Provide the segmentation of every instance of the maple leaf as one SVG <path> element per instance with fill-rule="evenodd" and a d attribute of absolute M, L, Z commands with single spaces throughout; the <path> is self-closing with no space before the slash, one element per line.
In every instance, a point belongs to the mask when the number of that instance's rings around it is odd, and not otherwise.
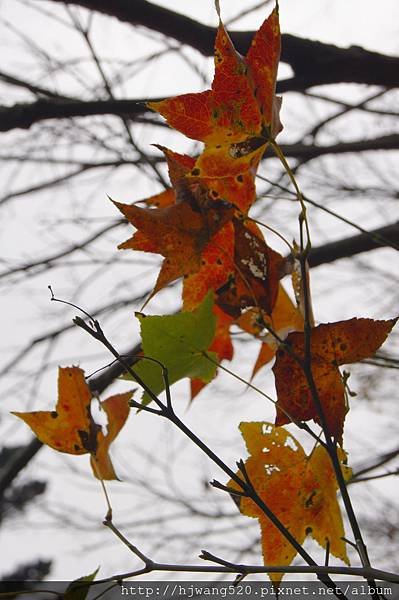
<path fill-rule="evenodd" d="M 240 423 L 240 429 L 250 455 L 245 464 L 246 471 L 255 491 L 301 546 L 309 534 L 324 548 L 328 546 L 331 553 L 349 565 L 344 538 L 343 522 L 337 499 L 338 486 L 330 458 L 323 446 L 317 445 L 308 457 L 295 437 L 283 428 L 264 422 Z M 241 514 L 259 519 L 264 564 L 272 566 L 276 565 L 290 565 L 296 554 L 296 550 L 256 504 L 249 497 L 236 496 Z M 344 451 L 340 448 L 339 457 L 344 477 L 349 480 L 352 471 L 343 464 L 346 458 Z M 284 574 L 270 572 L 269 576 L 273 582 L 278 583 Z M 232 480 L 227 484 L 230 488 L 240 490 L 238 484 Z"/>
<path fill-rule="evenodd" d="M 257 338 L 262 340 L 258 356 L 255 362 L 251 376 L 251 380 L 261 368 L 273 359 L 278 348 L 278 344 L 274 335 L 269 332 L 265 333 L 265 324 L 271 327 L 274 333 L 276 333 L 280 339 L 285 339 L 288 334 L 292 331 L 299 331 L 303 330 L 303 317 L 299 309 L 293 303 L 282 285 L 280 283 L 276 303 L 270 315 L 265 314 L 263 311 L 257 308 L 250 308 L 237 319 L 236 323 L 239 327 Z"/>
<path fill-rule="evenodd" d="M 242 308 L 254 306 L 263 309 L 268 315 L 272 311 L 277 298 L 279 283 L 282 274 L 283 257 L 267 245 L 259 229 L 253 222 L 234 219 L 234 271 L 227 283 L 217 290 L 217 304 L 227 313 L 234 317 L 239 317 Z"/>
<path fill-rule="evenodd" d="M 359 361 L 372 356 L 383 343 L 398 319 L 379 321 L 364 318 L 354 318 L 349 320 L 319 325 L 311 330 L 311 367 L 314 380 L 330 434 L 341 443 L 345 416 L 348 409 L 345 402 L 345 389 L 338 366 Z M 277 352 L 276 359 L 273 369 L 278 399 L 276 406 L 276 424 L 281 425 L 289 422 L 288 414 L 295 420 L 300 421 L 313 420 L 320 425 L 320 419 L 313 401 L 309 385 L 302 368 L 282 346 Z M 294 332 L 289 334 L 285 342 L 296 356 L 303 361 L 305 357 L 305 338 L 303 332 Z"/>
<path fill-rule="evenodd" d="M 261 114 L 246 74 L 246 65 L 235 49 L 222 23 L 220 23 L 215 42 L 215 74 L 212 85 L 212 89 L 199 93 L 190 93 L 177 96 L 158 102 L 149 102 L 149 107 L 163 115 L 167 120 L 170 126 L 182 132 L 188 137 L 213 145 L 226 144 L 243 141 L 250 135 L 254 136 L 261 132 Z"/>
<path fill-rule="evenodd" d="M 224 284 L 234 272 L 234 231 L 232 223 L 228 222 L 218 231 L 214 235 L 202 250 L 200 268 L 194 273 L 185 275 L 183 290 L 183 298 L 184 308 L 191 310 L 199 304 L 210 289 L 216 290 Z M 255 188 L 252 177 L 248 175 L 215 179 L 207 178 L 203 179 L 186 176 L 189 172 L 187 168 L 190 158 L 186 155 L 181 155 L 166 148 L 158 146 L 164 153 L 167 159 L 171 181 L 178 189 L 180 185 L 198 185 L 205 184 L 209 201 L 227 200 L 242 210 L 247 211 L 255 196 Z M 153 231 L 149 234 L 139 229 L 131 239 L 118 247 L 163 254 L 162 245 L 159 241 L 159 236 L 155 236 Z M 143 201 L 149 206 L 165 207 L 174 205 L 177 200 L 176 191 L 172 188 Z M 123 213 L 128 216 L 126 208 Z"/>
<path fill-rule="evenodd" d="M 184 278 L 183 285 L 183 306 L 185 310 L 192 310 L 199 305 L 210 289 L 215 291 L 223 285 L 234 272 L 234 231 L 232 223 L 227 223 L 213 238 L 206 247 L 202 255 L 201 266 L 198 272 Z M 233 347 L 230 334 L 230 327 L 234 319 L 215 304 L 213 311 L 216 317 L 215 335 L 208 349 L 211 352 L 216 353 L 218 361 L 227 360 L 232 360 L 233 354 Z M 198 379 L 191 379 L 191 401 L 209 383 Z"/>
<path fill-rule="evenodd" d="M 278 17 L 278 11 L 274 10 L 255 35 L 246 58 L 242 58 L 236 51 L 228 34 L 220 21 L 215 43 L 215 73 L 211 89 L 197 94 L 185 94 L 158 102 L 149 103 L 149 107 L 163 115 L 171 126 L 179 130 L 187 136 L 204 142 L 205 150 L 198 159 L 191 174 L 201 176 L 225 177 L 227 175 L 238 175 L 250 169 L 254 175 L 269 138 L 276 135 L 282 128 L 278 117 L 281 101 L 275 97 L 276 76 L 280 53 L 280 35 Z"/>
<path fill-rule="evenodd" d="M 209 290 L 216 290 L 226 283 L 230 275 L 234 274 L 234 231 L 232 223 L 227 223 L 212 239 L 204 249 L 201 259 L 201 266 L 197 272 L 187 276 L 183 282 L 183 304 L 185 309 L 191 310 L 197 306 L 203 299 Z"/>
<path fill-rule="evenodd" d="M 169 179 L 173 187 L 177 187 L 180 182 L 191 170 L 194 166 L 197 159 L 185 154 L 178 153 L 164 146 L 157 144 L 153 145 L 163 152 L 167 162 Z"/>
<path fill-rule="evenodd" d="M 245 176 L 254 178 L 261 159 L 266 148 L 267 140 L 263 137 L 257 137 L 255 138 L 250 138 L 238 144 L 232 144 L 227 147 L 223 145 L 219 144 L 215 146 L 205 146 L 204 150 L 199 156 L 191 173 L 194 176 L 216 179 L 220 178 Z"/>
<path fill-rule="evenodd" d="M 207 358 L 205 354 L 214 338 L 216 318 L 213 312 L 213 296 L 210 292 L 195 310 L 182 312 L 173 315 L 159 316 L 146 316 L 139 313 L 135 313 L 140 322 L 143 354 L 159 361 L 167 368 L 170 385 L 186 377 L 200 379 L 205 382 L 211 381 L 215 375 L 216 365 Z M 134 366 L 134 370 L 156 395 L 165 389 L 165 385 L 160 366 L 149 360 L 144 359 Z M 148 404 L 151 400 L 148 394 L 144 393 L 142 399 L 143 404 Z M 213 352 L 207 353 L 211 359 L 217 361 L 217 355 Z M 129 374 L 125 379 L 133 379 Z"/>
<path fill-rule="evenodd" d="M 200 183 L 191 184 L 183 182 L 177 192 L 177 203 L 166 207 L 157 209 L 143 208 L 133 205 L 127 205 L 116 202 L 113 203 L 138 230 L 130 239 L 117 247 L 121 249 L 133 249 L 161 253 L 165 258 L 152 294 L 153 295 L 169 283 L 182 276 L 197 272 L 201 265 L 201 258 L 204 248 L 211 239 L 232 217 L 234 213 L 233 205 L 223 200 L 211 200 L 208 196 L 208 189 Z"/>
<path fill-rule="evenodd" d="M 85 380 L 83 371 L 77 367 L 60 368 L 58 379 L 58 400 L 54 411 L 15 412 L 12 413 L 27 423 L 41 442 L 61 452 L 77 455 L 89 453 L 92 469 L 95 476 L 100 479 L 117 479 L 111 460 L 108 453 L 109 447 L 125 423 L 129 413 L 129 402 L 133 392 L 115 395 L 100 403 L 101 409 L 105 411 L 108 421 L 106 435 L 102 431 L 101 426 L 95 423 L 90 410 L 92 398 L 92 394 Z"/>

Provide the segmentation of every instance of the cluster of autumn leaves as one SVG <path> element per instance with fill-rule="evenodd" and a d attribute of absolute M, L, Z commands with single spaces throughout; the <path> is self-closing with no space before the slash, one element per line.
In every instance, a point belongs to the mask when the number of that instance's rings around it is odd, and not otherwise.
<path fill-rule="evenodd" d="M 266 147 L 282 128 L 279 119 L 280 99 L 274 95 L 280 51 L 279 12 L 275 9 L 256 34 L 245 59 L 237 53 L 221 21 L 215 43 L 215 73 L 211 89 L 200 93 L 186 94 L 150 104 L 171 126 L 190 138 L 201 141 L 205 147 L 199 156 L 190 157 L 159 146 L 167 160 L 171 188 L 144 201 L 147 207 L 114 203 L 137 231 L 118 248 L 161 254 L 164 259 L 151 296 L 178 278 L 183 277 L 183 310 L 178 315 L 145 317 L 139 313 L 144 355 L 157 359 L 168 368 L 170 383 L 190 376 L 192 398 L 216 375 L 217 364 L 234 356 L 230 328 L 238 327 L 261 340 L 260 351 L 253 368 L 253 375 L 277 354 L 273 368 L 277 394 L 275 425 L 264 423 L 242 423 L 240 427 L 250 455 L 246 463 L 246 469 L 258 494 L 301 545 L 310 532 L 323 548 L 328 545 L 332 554 L 347 562 L 342 519 L 336 496 L 337 485 L 330 459 L 323 445 L 317 444 L 308 457 L 294 437 L 281 426 L 290 422 L 313 421 L 320 424 L 320 412 L 315 404 L 303 366 L 306 344 L 302 311 L 291 300 L 279 281 L 287 272 L 287 260 L 269 246 L 258 226 L 247 214 L 256 199 L 255 179 L 258 166 Z M 14 413 L 25 420 L 43 442 L 58 450 L 75 454 L 90 453 L 94 474 L 101 479 L 114 479 L 115 473 L 108 455 L 108 447 L 126 421 L 130 394 L 115 395 L 101 403 L 108 419 L 107 433 L 94 422 L 90 412 L 91 394 L 80 368 L 59 369 L 59 399 L 54 412 Z M 384 341 L 396 321 L 355 319 L 313 327 L 310 336 L 311 370 L 329 435 L 342 446 L 345 414 L 348 410 L 345 385 L 338 366 L 361 360 L 373 354 Z M 258 518 L 261 526 L 263 555 L 266 565 L 288 565 L 297 552 L 250 498 L 240 498 L 240 509 L 243 514 Z M 164 390 L 164 381 L 157 365 L 149 361 L 142 361 L 134 368 L 155 394 Z M 146 404 L 151 399 L 144 394 L 142 401 Z M 277 582 L 282 575 L 274 574 L 272 578 Z M 347 478 L 351 471 L 342 465 Z"/>

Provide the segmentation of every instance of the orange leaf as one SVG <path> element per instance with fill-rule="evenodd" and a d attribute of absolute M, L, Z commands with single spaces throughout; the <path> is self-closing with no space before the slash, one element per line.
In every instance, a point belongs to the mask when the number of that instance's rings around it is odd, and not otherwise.
<path fill-rule="evenodd" d="M 152 196 L 144 200 L 147 206 L 158 208 L 164 208 L 171 205 L 175 203 L 176 199 L 176 194 L 174 188 L 169 188 L 158 194 Z"/>
<path fill-rule="evenodd" d="M 173 187 L 177 186 L 182 178 L 195 166 L 196 159 L 188 155 L 178 153 L 173 151 L 166 147 L 157 144 L 153 144 L 164 153 L 167 161 L 169 178 Z"/>
<path fill-rule="evenodd" d="M 214 112 L 213 116 L 217 124 L 214 128 L 214 139 L 203 140 L 209 143 L 238 142 L 260 133 L 261 125 L 261 114 L 246 74 L 246 66 L 244 61 L 235 49 L 231 40 L 222 23 L 220 22 L 215 44 L 215 74 L 212 86 L 214 106 Z"/>
<path fill-rule="evenodd" d="M 195 163 L 195 168 L 191 171 L 202 178 L 215 178 L 236 177 L 249 172 L 254 176 L 266 147 L 266 139 L 255 137 L 235 145 L 233 144 L 228 146 L 222 145 L 207 145 Z"/>
<path fill-rule="evenodd" d="M 144 212 L 140 207 L 115 204 L 138 229 L 130 239 L 119 245 L 119 249 L 130 249 L 162 254 L 168 259 L 163 266 L 153 293 L 159 290 L 166 284 L 182 274 L 186 275 L 184 285 L 183 298 L 186 309 L 191 310 L 199 304 L 210 289 L 215 290 L 225 284 L 234 269 L 234 233 L 232 223 L 227 223 L 211 237 L 200 254 L 200 263 L 198 263 L 198 254 L 195 250 L 194 263 L 187 261 L 191 253 L 186 251 L 191 242 L 197 248 L 201 248 L 212 230 L 208 225 L 203 213 L 208 209 L 212 226 L 212 214 L 221 205 L 221 201 L 237 202 L 237 207 L 241 210 L 247 211 L 255 198 L 255 187 L 252 172 L 235 177 L 213 178 L 201 178 L 192 176 L 190 169 L 194 159 L 186 155 L 178 154 L 162 146 L 158 146 L 165 154 L 168 163 L 170 179 L 176 187 L 151 197 L 145 201 L 149 205 L 170 209 L 163 212 Z M 190 216 L 204 224 L 204 239 L 190 241 Z M 173 244 L 169 243 L 172 236 L 177 249 L 179 257 L 173 256 Z M 185 243 L 180 245 L 183 236 Z M 201 231 L 194 232 L 200 236 Z M 207 196 L 205 200 L 200 194 Z"/>
<path fill-rule="evenodd" d="M 91 457 L 91 463 L 94 475 L 100 479 L 117 479 L 108 452 L 109 447 L 123 426 L 129 414 L 129 407 L 128 402 L 132 396 L 132 392 L 116 395 L 109 398 L 100 404 L 105 411 L 108 418 L 107 435 L 103 434 L 100 426 L 94 422 L 90 409 L 92 396 L 84 377 L 84 372 L 78 367 L 59 368 L 58 387 L 58 400 L 54 411 L 16 412 L 12 413 L 26 422 L 41 442 L 59 451 L 77 455 L 89 453 Z"/>
<path fill-rule="evenodd" d="M 338 486 L 329 456 L 323 446 L 318 445 L 308 457 L 298 441 L 284 429 L 265 422 L 240 423 L 240 429 L 246 443 L 250 457 L 246 460 L 245 465 L 249 478 L 259 496 L 301 545 L 309 533 L 324 549 L 329 544 L 331 554 L 349 564 L 344 540 L 344 528 L 336 494 Z M 258 518 L 261 528 L 264 565 L 289 565 L 296 555 L 296 551 L 256 504 L 249 498 L 237 496 L 240 511 L 247 516 Z M 277 573 L 268 574 L 274 583 L 278 583 L 284 575 Z M 344 476 L 348 479 L 351 474 L 350 469 L 342 465 Z M 232 479 L 227 485 L 234 489 L 241 489 Z M 339 458 L 342 462 L 345 458 L 346 454 L 341 449 Z"/>
<path fill-rule="evenodd" d="M 239 209 L 246 214 L 256 198 L 256 193 L 254 181 L 254 172 L 249 170 L 234 176 L 217 177 L 213 178 L 205 176 L 203 180 L 210 189 L 218 194 L 218 196 L 232 203 Z"/>
<path fill-rule="evenodd" d="M 246 213 L 256 198 L 256 194 L 254 180 L 256 170 L 258 163 L 254 163 L 254 167 L 243 172 L 241 167 L 232 175 L 228 174 L 229 162 L 227 165 L 227 170 L 223 171 L 213 178 L 208 171 L 202 176 L 201 171 L 198 167 L 200 159 L 196 159 L 187 155 L 180 154 L 160 145 L 156 145 L 165 155 L 167 161 L 170 180 L 173 186 L 178 186 L 182 178 L 186 177 L 188 181 L 197 182 L 201 182 L 209 189 L 210 197 L 215 199 L 222 198 L 230 202 Z M 147 200 L 147 204 L 157 206 L 156 201 L 159 206 L 166 206 L 166 196 L 172 192 L 172 190 L 168 190 Z M 173 201 L 171 196 L 171 201 L 167 204 L 172 204 L 176 199 L 175 194 Z M 252 162 L 255 160 L 251 157 Z M 162 204 L 158 204 L 161 200 Z"/>
<path fill-rule="evenodd" d="M 197 272 L 201 266 L 201 255 L 211 238 L 233 217 L 234 209 L 232 205 L 224 201 L 215 201 L 209 198 L 207 188 L 200 183 L 190 184 L 183 181 L 177 192 L 178 203 L 164 208 L 154 209 L 140 208 L 134 205 L 126 205 L 113 202 L 125 216 L 140 232 L 140 237 L 136 234 L 118 247 L 158 252 L 165 257 L 163 264 L 153 291 L 153 295 L 169 283 L 182 276 Z"/>
<path fill-rule="evenodd" d="M 199 93 L 190 93 L 177 96 L 158 102 L 150 102 L 148 105 L 151 109 L 160 113 L 168 122 L 170 126 L 180 131 L 190 138 L 202 141 L 212 135 L 213 124 L 211 119 L 212 103 L 212 92 L 209 90 Z"/>
<path fill-rule="evenodd" d="M 126 421 L 129 414 L 129 407 L 128 402 L 133 394 L 129 393 L 120 394 L 112 396 L 107 399 L 100 404 L 107 416 L 107 432 L 105 436 L 101 429 L 97 435 L 97 451 L 91 454 L 90 459 L 91 464 L 94 474 L 100 478 L 107 480 L 118 479 L 116 475 L 110 458 L 108 453 L 109 447 L 118 434 Z"/>
<path fill-rule="evenodd" d="M 215 73 L 211 89 L 197 94 L 185 94 L 158 102 L 149 103 L 149 106 L 164 116 L 170 125 L 183 133 L 187 136 L 205 142 L 205 150 L 199 157 L 193 170 L 200 177 L 215 177 L 236 176 L 250 170 L 256 170 L 270 136 L 275 136 L 282 128 L 279 119 L 280 99 L 275 97 L 275 88 L 280 49 L 280 35 L 277 10 L 274 10 L 255 36 L 246 58 L 242 58 L 236 51 L 229 36 L 221 22 L 219 26 L 215 44 Z"/>
<path fill-rule="evenodd" d="M 330 434 L 341 443 L 345 416 L 348 409 L 345 403 L 345 391 L 338 366 L 371 357 L 383 343 L 398 319 L 383 321 L 375 321 L 371 319 L 354 319 L 334 323 L 322 324 L 311 330 L 311 364 L 313 376 Z M 320 424 L 320 419 L 313 401 L 307 380 L 301 367 L 283 347 L 277 351 L 276 361 L 273 367 L 278 398 L 276 424 L 281 425 L 290 421 L 285 411 L 294 419 L 307 421 L 311 419 Z M 304 361 L 304 333 L 294 332 L 287 337 L 286 342 L 297 357 Z"/>

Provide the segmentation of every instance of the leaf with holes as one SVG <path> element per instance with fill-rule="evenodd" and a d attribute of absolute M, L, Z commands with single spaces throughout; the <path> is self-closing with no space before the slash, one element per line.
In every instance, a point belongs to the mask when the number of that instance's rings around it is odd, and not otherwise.
<path fill-rule="evenodd" d="M 308 457 L 298 441 L 283 428 L 264 422 L 240 423 L 240 429 L 250 455 L 245 464 L 246 471 L 256 492 L 268 507 L 301 546 L 309 534 L 325 549 L 328 543 L 330 554 L 349 564 L 344 537 L 343 521 L 337 499 L 338 486 L 330 458 L 323 446 L 317 445 Z M 272 566 L 276 565 L 290 565 L 296 554 L 296 550 L 258 506 L 248 497 L 236 496 L 236 501 L 242 514 L 259 519 L 264 564 Z M 339 448 L 339 457 L 344 477 L 349 480 L 352 471 L 345 465 L 346 456 L 343 450 Z M 272 582 L 278 583 L 284 575 L 279 573 L 269 573 Z M 227 485 L 231 488 L 239 490 L 238 484 L 231 480 Z"/>
<path fill-rule="evenodd" d="M 353 319 L 334 323 L 322 324 L 311 330 L 311 369 L 318 395 L 330 434 L 341 444 L 345 416 L 348 409 L 345 400 L 345 388 L 338 366 L 359 361 L 372 356 L 383 343 L 398 319 L 379 321 L 362 318 Z M 294 419 L 306 421 L 312 419 L 320 425 L 321 421 L 308 382 L 301 365 L 293 358 L 292 353 L 303 362 L 305 355 L 305 338 L 303 332 L 293 332 L 288 335 L 285 343 L 289 345 L 290 353 L 283 346 L 278 350 L 273 368 L 278 399 L 276 406 L 276 424 L 280 425 L 290 422 L 287 413 Z"/>
<path fill-rule="evenodd" d="M 129 249 L 161 254 L 168 258 L 164 261 L 153 294 L 175 278 L 184 275 L 183 298 L 184 307 L 189 310 L 197 306 L 209 290 L 217 290 L 229 281 L 235 272 L 234 259 L 235 234 L 233 224 L 228 220 L 235 210 L 226 203 L 237 199 L 237 208 L 246 211 L 254 199 L 255 189 L 252 177 L 242 176 L 219 179 L 208 178 L 203 180 L 183 175 L 180 169 L 188 157 L 175 153 L 163 148 L 168 161 L 170 175 L 179 191 L 182 187 L 186 190 L 179 195 L 172 189 L 147 199 L 146 203 L 150 206 L 160 205 L 163 211 L 157 212 L 140 208 L 134 205 L 115 204 L 132 223 L 139 228 L 130 239 L 118 246 L 122 249 Z M 196 223 L 203 219 L 204 230 L 195 230 L 198 240 L 193 239 L 188 217 L 194 213 Z M 218 214 L 219 206 L 226 223 L 212 234 L 212 217 Z M 194 190 L 190 199 L 189 190 Z M 186 205 L 191 198 L 191 204 Z M 208 235 L 210 239 L 206 242 Z"/>
<path fill-rule="evenodd" d="M 100 425 L 94 422 L 91 412 L 92 394 L 85 380 L 83 371 L 77 367 L 59 368 L 58 387 L 58 400 L 54 411 L 15 412 L 12 413 L 26 422 L 41 442 L 61 452 L 77 455 L 89 453 L 94 475 L 100 479 L 117 479 L 108 451 L 110 445 L 126 422 L 129 412 L 129 401 L 133 392 L 115 395 L 100 403 L 100 407 L 104 411 L 107 418 L 107 434 L 103 433 Z"/>
<path fill-rule="evenodd" d="M 143 352 L 144 356 L 158 360 L 167 368 L 170 385 L 186 377 L 199 379 L 208 383 L 215 376 L 216 366 L 212 360 L 217 361 L 217 355 L 213 352 L 207 353 L 211 360 L 205 355 L 214 338 L 215 332 L 216 318 L 213 312 L 213 298 L 210 292 L 195 310 L 182 312 L 174 315 L 158 316 L 148 316 L 138 313 L 136 315 L 140 322 Z M 152 361 L 144 359 L 134 366 L 134 370 L 144 381 L 155 394 L 162 392 L 165 388 L 161 367 Z M 143 404 L 147 404 L 152 400 L 148 394 L 144 392 L 142 400 Z M 134 379 L 130 376 L 125 377 L 129 379 Z"/>
<path fill-rule="evenodd" d="M 216 302 L 225 312 L 236 318 L 240 316 L 242 309 L 248 307 L 258 307 L 270 315 L 276 302 L 279 286 L 279 281 L 283 273 L 284 258 L 267 245 L 259 229 L 253 222 L 234 219 L 234 272 L 226 283 L 217 290 Z"/>

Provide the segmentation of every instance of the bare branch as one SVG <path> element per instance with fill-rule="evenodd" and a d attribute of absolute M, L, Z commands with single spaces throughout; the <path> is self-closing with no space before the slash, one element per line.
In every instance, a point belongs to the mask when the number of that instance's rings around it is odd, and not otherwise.
<path fill-rule="evenodd" d="M 389 225 L 369 232 L 346 238 L 317 247 L 311 249 L 309 257 L 309 266 L 313 267 L 332 262 L 341 258 L 346 258 L 381 247 L 386 246 L 390 243 L 397 244 L 399 239 L 399 221 Z"/>
<path fill-rule="evenodd" d="M 358 46 L 352 46 L 347 49 L 291 35 L 286 34 L 282 36 L 282 49 L 281 60 L 291 66 L 295 74 L 293 78 L 282 82 L 278 86 L 278 93 L 293 90 L 304 90 L 312 86 L 342 82 L 348 82 L 395 87 L 399 86 L 399 58 L 368 51 Z M 115 17 L 123 22 L 146 27 L 194 48 L 206 56 L 212 56 L 216 29 L 199 23 L 188 17 L 144 0 L 115 0 L 111 3 L 107 0 L 73 0 L 66 3 L 76 5 Z M 245 54 L 254 35 L 254 31 L 236 31 L 231 33 L 232 40 L 240 53 Z M 64 5 L 66 0 L 52 0 L 53 2 Z"/>
<path fill-rule="evenodd" d="M 134 99 L 114 100 L 94 100 L 90 101 L 72 100 L 40 99 L 32 103 L 20 103 L 9 107 L 5 106 L 0 107 L 0 131 L 9 131 L 16 128 L 29 129 L 33 124 L 44 120 L 110 114 L 123 117 L 129 119 L 137 115 L 141 115 L 148 110 L 146 106 L 147 100 Z"/>

